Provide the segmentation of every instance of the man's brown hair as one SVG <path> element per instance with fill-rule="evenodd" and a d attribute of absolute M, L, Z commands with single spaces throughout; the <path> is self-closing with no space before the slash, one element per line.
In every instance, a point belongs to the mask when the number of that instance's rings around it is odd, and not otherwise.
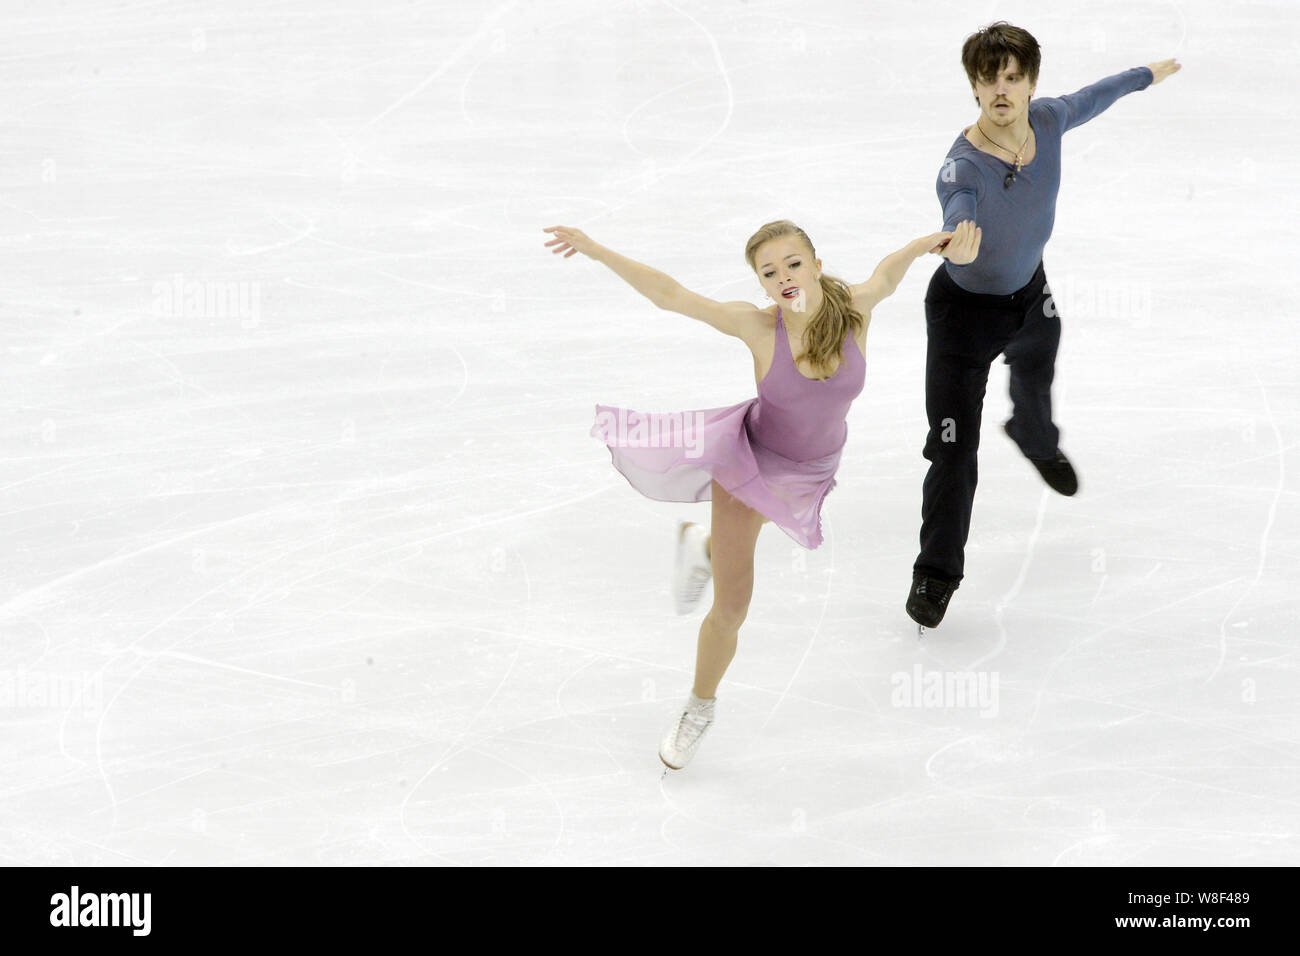
<path fill-rule="evenodd" d="M 1031 34 L 1004 21 L 999 21 L 983 28 L 966 39 L 962 48 L 962 63 L 973 87 L 977 79 L 987 83 L 993 82 L 1012 56 L 1017 60 L 1019 68 L 1027 77 L 1031 86 L 1036 85 L 1041 59 L 1039 44 Z"/>

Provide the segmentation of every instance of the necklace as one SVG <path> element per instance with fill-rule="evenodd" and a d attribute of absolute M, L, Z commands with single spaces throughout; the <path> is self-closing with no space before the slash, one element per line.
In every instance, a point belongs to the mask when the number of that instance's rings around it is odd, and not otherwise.
<path fill-rule="evenodd" d="M 1032 134 L 1032 125 L 1026 136 L 1024 141 L 1019 150 L 1013 153 L 1010 149 L 994 141 L 982 128 L 977 120 L 977 127 L 982 135 L 990 144 L 1002 149 L 1006 152 L 1014 155 L 1014 164 L 1016 168 L 1016 173 L 1020 171 L 1023 165 L 1023 155 L 1027 146 L 1028 140 Z"/>

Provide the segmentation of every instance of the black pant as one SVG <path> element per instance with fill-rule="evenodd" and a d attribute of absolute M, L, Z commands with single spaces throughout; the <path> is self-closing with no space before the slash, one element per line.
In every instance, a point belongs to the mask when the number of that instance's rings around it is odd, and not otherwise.
<path fill-rule="evenodd" d="M 923 454 L 931 463 L 923 485 L 921 550 L 913 569 L 941 579 L 960 582 L 964 569 L 964 548 L 967 540 L 977 480 L 977 457 L 982 408 L 990 365 L 1003 351 L 1010 369 L 1010 390 L 1014 411 L 1007 428 L 1026 458 L 1052 458 L 1058 449 L 1059 431 L 1052 421 L 1050 391 L 1060 333 L 1060 323 L 1041 261 L 1029 283 L 1010 295 L 980 295 L 962 290 L 950 277 L 942 263 L 931 278 L 925 301 L 927 324 L 926 400 L 929 431 Z"/>

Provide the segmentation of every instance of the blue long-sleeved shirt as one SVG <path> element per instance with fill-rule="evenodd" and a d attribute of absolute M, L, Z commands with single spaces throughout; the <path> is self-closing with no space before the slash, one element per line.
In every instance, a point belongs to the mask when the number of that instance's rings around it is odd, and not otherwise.
<path fill-rule="evenodd" d="M 1061 169 L 1061 145 L 1063 133 L 1097 116 L 1124 94 L 1147 88 L 1155 78 L 1148 67 L 1137 67 L 1106 78 L 1063 97 L 1030 100 L 1029 119 L 1037 140 L 1034 160 L 1022 168 L 1008 189 L 1002 182 L 1015 165 L 979 150 L 961 133 L 953 143 L 935 184 L 944 215 L 943 231 L 951 231 L 962 221 L 972 219 L 981 230 L 981 244 L 976 260 L 964 266 L 946 262 L 948 273 L 959 286 L 973 293 L 1007 295 L 1023 287 L 1032 278 L 1053 228 Z"/>

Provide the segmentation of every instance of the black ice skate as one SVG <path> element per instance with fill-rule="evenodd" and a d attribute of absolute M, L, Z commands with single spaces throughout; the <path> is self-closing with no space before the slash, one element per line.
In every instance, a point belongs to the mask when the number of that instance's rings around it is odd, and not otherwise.
<path fill-rule="evenodd" d="M 912 586 L 906 605 L 907 614 L 921 627 L 936 628 L 943 618 L 950 598 L 958 586 L 956 582 L 942 580 L 914 571 Z"/>
<path fill-rule="evenodd" d="M 1049 487 L 1063 496 L 1073 496 L 1078 491 L 1078 481 L 1077 476 L 1071 464 L 1064 454 L 1058 450 L 1054 457 L 1049 459 L 1027 458 L 1033 464 Z M 1004 431 L 1010 436 L 1008 423 L 1003 424 Z"/>

